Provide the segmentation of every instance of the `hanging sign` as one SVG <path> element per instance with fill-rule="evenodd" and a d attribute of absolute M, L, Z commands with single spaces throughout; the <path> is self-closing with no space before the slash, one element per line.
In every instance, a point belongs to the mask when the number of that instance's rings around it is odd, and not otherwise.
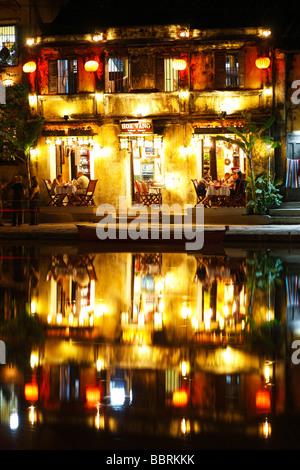
<path fill-rule="evenodd" d="M 124 134 L 134 134 L 132 135 L 146 134 L 153 133 L 153 127 L 152 120 L 145 119 L 142 119 L 138 120 L 131 120 L 121 121 L 120 123 L 121 129 L 121 133 Z"/>

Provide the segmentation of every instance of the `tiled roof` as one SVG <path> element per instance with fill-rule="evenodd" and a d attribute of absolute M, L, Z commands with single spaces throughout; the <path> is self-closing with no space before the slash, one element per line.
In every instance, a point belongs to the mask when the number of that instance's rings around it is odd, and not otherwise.
<path fill-rule="evenodd" d="M 90 33 L 102 27 L 129 26 L 156 24 L 189 24 L 193 28 L 203 29 L 218 28 L 227 28 L 259 26 L 270 27 L 278 37 L 285 40 L 285 34 L 288 30 L 290 37 L 300 38 L 300 34 L 298 26 L 295 21 L 299 19 L 300 3 L 296 2 L 273 0 L 256 0 L 252 1 L 234 0 L 228 0 L 221 2 L 217 0 L 149 0 L 145 1 L 141 0 L 70 0 L 68 4 L 63 8 L 52 24 L 47 26 L 46 34 L 53 34 Z"/>

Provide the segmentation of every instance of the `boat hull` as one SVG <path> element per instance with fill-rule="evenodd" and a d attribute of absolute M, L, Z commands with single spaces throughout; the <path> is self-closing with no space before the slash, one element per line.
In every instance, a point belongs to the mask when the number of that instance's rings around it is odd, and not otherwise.
<path fill-rule="evenodd" d="M 104 243 L 108 241 L 110 242 L 114 241 L 118 242 L 122 241 L 123 242 L 139 243 L 140 242 L 150 244 L 154 243 L 155 244 L 168 244 L 173 243 L 180 244 L 180 243 L 184 244 L 189 242 L 191 243 L 194 241 L 184 236 L 184 232 L 181 238 L 175 238 L 174 233 L 170 232 L 170 237 L 166 238 L 163 238 L 160 232 L 158 238 L 151 238 L 151 236 L 144 238 L 140 237 L 134 240 L 129 237 L 125 239 L 119 237 L 118 230 L 116 231 L 116 235 L 115 239 L 110 239 L 108 238 L 104 240 L 101 239 L 97 236 L 96 225 L 85 225 L 77 224 L 78 235 L 80 240 L 84 242 L 93 242 Z M 209 228 L 204 228 L 204 245 L 219 245 L 223 243 L 227 227 L 221 226 L 223 227 Z"/>

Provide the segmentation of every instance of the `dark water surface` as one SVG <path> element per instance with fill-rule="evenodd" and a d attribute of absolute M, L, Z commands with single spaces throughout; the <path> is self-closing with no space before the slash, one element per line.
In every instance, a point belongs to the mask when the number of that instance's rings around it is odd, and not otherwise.
<path fill-rule="evenodd" d="M 37 244 L 17 245 L 7 243 L 0 245 L 0 339 L 5 343 L 5 364 L 0 364 L 0 449 L 91 449 L 109 451 L 165 450 L 184 453 L 200 450 L 247 449 L 299 449 L 300 363 L 300 250 L 282 247 L 271 249 L 224 248 L 203 253 L 168 252 L 153 248 L 132 252 L 94 247 Z"/>

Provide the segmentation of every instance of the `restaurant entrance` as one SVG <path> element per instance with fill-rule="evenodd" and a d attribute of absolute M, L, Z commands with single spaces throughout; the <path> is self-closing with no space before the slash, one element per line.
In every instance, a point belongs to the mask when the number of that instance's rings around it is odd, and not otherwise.
<path fill-rule="evenodd" d="M 120 149 L 127 149 L 130 156 L 130 177 L 132 200 L 136 202 L 136 197 L 135 182 L 144 182 L 149 189 L 153 181 L 162 182 L 162 145 L 163 139 L 162 135 L 156 134 L 153 131 L 152 120 L 138 120 L 136 121 L 123 121 L 121 122 Z"/>
<path fill-rule="evenodd" d="M 234 144 L 223 141 L 215 141 L 211 138 L 213 134 L 201 134 L 195 133 L 193 137 L 194 144 L 196 144 L 198 159 L 198 173 L 197 178 L 203 176 L 204 172 L 208 171 L 214 181 L 221 181 L 224 177 L 226 173 L 232 174 L 238 171 L 241 171 L 245 178 L 246 172 L 246 156 L 239 146 Z M 234 138 L 234 136 L 227 133 L 224 137 Z"/>
<path fill-rule="evenodd" d="M 78 172 L 83 172 L 89 179 L 93 179 L 94 169 L 93 140 L 91 139 L 78 138 L 74 137 L 64 138 L 59 137 L 52 139 L 47 139 L 47 143 L 49 144 L 50 160 L 50 179 L 53 180 L 58 174 L 62 174 L 63 181 L 70 181 L 75 180 Z"/>

